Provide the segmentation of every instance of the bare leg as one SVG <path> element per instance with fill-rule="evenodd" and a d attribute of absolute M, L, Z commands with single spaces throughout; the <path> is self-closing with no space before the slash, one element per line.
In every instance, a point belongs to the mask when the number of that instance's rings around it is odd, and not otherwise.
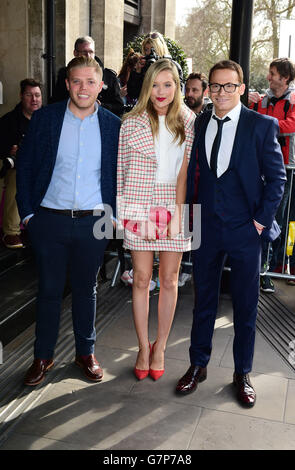
<path fill-rule="evenodd" d="M 149 353 L 148 326 L 149 304 L 149 287 L 152 274 L 154 253 L 146 251 L 132 251 L 133 275 L 133 280 L 132 301 L 134 322 L 139 345 L 139 351 L 136 363 L 136 368 L 143 370 L 149 369 Z"/>
<path fill-rule="evenodd" d="M 174 316 L 178 293 L 178 278 L 180 265 L 182 257 L 182 253 L 174 252 L 160 252 L 160 265 L 159 269 L 160 289 L 158 308 L 158 330 L 157 337 L 151 364 L 151 369 L 156 370 L 164 369 L 164 354 L 167 342 Z"/>

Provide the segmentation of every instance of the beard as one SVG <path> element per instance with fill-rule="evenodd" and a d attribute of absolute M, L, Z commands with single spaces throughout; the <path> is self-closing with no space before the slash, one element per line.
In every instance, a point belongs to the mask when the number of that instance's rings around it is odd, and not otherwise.
<path fill-rule="evenodd" d="M 203 95 L 197 98 L 197 99 L 192 97 L 186 98 L 185 97 L 185 102 L 190 109 L 195 109 L 202 105 L 203 101 Z"/>

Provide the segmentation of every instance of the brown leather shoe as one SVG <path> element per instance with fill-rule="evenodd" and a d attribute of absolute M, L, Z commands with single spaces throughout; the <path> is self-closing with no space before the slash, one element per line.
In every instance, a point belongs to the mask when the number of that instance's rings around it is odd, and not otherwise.
<path fill-rule="evenodd" d="M 207 376 L 207 367 L 203 368 L 199 366 L 191 365 L 184 376 L 180 379 L 176 387 L 176 392 L 183 395 L 186 394 L 190 393 L 196 390 L 199 382 L 206 380 Z"/>
<path fill-rule="evenodd" d="M 88 379 L 92 381 L 97 381 L 95 382 L 102 380 L 103 376 L 103 371 L 95 357 L 93 353 L 89 355 L 85 356 L 76 356 L 75 363 L 77 365 L 82 368 L 85 375 Z"/>
<path fill-rule="evenodd" d="M 14 235 L 10 235 L 6 234 L 8 235 L 4 235 L 2 239 L 5 246 L 8 248 L 14 249 L 23 248 L 23 244 L 20 236 L 16 234 Z"/>
<path fill-rule="evenodd" d="M 31 366 L 28 370 L 25 376 L 24 381 L 25 385 L 34 386 L 38 385 L 38 384 L 44 380 L 45 374 L 54 364 L 53 360 L 51 359 L 47 360 L 35 358 Z"/>
<path fill-rule="evenodd" d="M 256 394 L 254 389 L 250 381 L 248 373 L 243 375 L 234 373 L 233 378 L 233 383 L 236 389 L 237 397 L 238 401 L 244 406 L 249 407 L 253 407 L 255 403 L 256 399 Z"/>

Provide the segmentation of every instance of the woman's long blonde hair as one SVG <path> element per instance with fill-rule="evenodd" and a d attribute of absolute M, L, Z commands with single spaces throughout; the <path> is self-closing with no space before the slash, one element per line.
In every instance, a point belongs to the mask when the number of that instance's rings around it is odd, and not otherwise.
<path fill-rule="evenodd" d="M 168 48 L 165 40 L 163 36 L 159 32 L 155 31 L 156 32 L 151 32 L 145 36 L 141 46 L 142 48 L 142 54 L 145 55 L 145 45 L 149 43 L 159 57 L 170 56 Z"/>
<path fill-rule="evenodd" d="M 185 140 L 185 132 L 183 119 L 181 110 L 183 102 L 181 92 L 179 75 L 176 67 L 170 59 L 159 59 L 149 67 L 145 75 L 140 95 L 136 106 L 128 113 L 124 115 L 123 120 L 129 117 L 135 117 L 141 115 L 145 111 L 147 112 L 150 120 L 153 137 L 157 136 L 159 131 L 159 121 L 158 114 L 155 109 L 150 98 L 154 82 L 158 74 L 163 71 L 169 71 L 172 75 L 174 81 L 176 85 L 174 99 L 169 105 L 165 121 L 167 127 L 174 137 L 174 142 L 177 142 L 180 146 Z"/>

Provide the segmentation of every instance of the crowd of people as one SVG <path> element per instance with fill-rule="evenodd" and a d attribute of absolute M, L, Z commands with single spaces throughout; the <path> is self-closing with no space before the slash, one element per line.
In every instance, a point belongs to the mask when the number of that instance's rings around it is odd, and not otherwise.
<path fill-rule="evenodd" d="M 261 267 L 272 253 L 271 263 L 274 270 L 281 261 L 280 255 L 286 228 L 286 208 L 290 193 L 291 170 L 286 173 L 284 164 L 293 162 L 294 142 L 292 134 L 295 130 L 294 94 L 292 84 L 295 74 L 294 67 L 289 59 L 277 59 L 271 63 L 268 77 L 270 88 L 263 97 L 256 92 L 249 93 L 249 108 L 239 101 L 245 92 L 243 72 L 239 64 L 231 60 L 220 61 L 211 68 L 208 79 L 200 72 L 191 73 L 185 82 L 180 65 L 170 56 L 163 36 L 158 32 L 150 32 L 143 40 L 141 54 L 130 51 L 118 75 L 104 66 L 95 53 L 95 43 L 91 37 L 77 38 L 74 47 L 74 58 L 59 71 L 55 89 L 49 105 L 42 107 L 42 86 L 32 78 L 21 81 L 20 103 L 0 120 L 0 154 L 3 164 L 0 176 L 5 178 L 4 212 L 2 226 L 4 243 L 9 249 L 22 247 L 21 224 L 27 230 L 36 258 L 39 279 L 34 360 L 25 377 L 24 384 L 31 386 L 39 384 L 54 363 L 54 351 L 58 333 L 60 311 L 66 275 L 69 270 L 72 290 L 72 312 L 77 364 L 89 380 L 100 382 L 104 371 L 94 355 L 97 276 L 109 239 L 118 228 L 123 232 L 123 247 L 131 253 L 132 265 L 131 275 L 133 319 L 138 342 L 138 353 L 134 369 L 135 378 L 142 380 L 149 376 L 156 382 L 165 373 L 165 351 L 177 303 L 178 289 L 193 277 L 195 296 L 188 371 L 177 382 L 176 393 L 183 395 L 193 392 L 206 378 L 218 305 L 220 282 L 225 260 L 231 268 L 231 287 L 235 336 L 233 350 L 235 368 L 233 378 L 238 402 L 251 408 L 256 402 L 256 393 L 249 377 L 252 368 Z M 152 345 L 149 336 L 149 301 L 155 252 L 159 258 L 158 329 Z M 194 204 L 201 204 L 201 217 L 192 221 Z M 265 275 L 261 288 L 266 291 L 271 278 Z M 200 226 L 201 240 L 197 240 L 195 224 Z M 290 265 L 293 274 L 295 266 L 292 255 Z"/>

